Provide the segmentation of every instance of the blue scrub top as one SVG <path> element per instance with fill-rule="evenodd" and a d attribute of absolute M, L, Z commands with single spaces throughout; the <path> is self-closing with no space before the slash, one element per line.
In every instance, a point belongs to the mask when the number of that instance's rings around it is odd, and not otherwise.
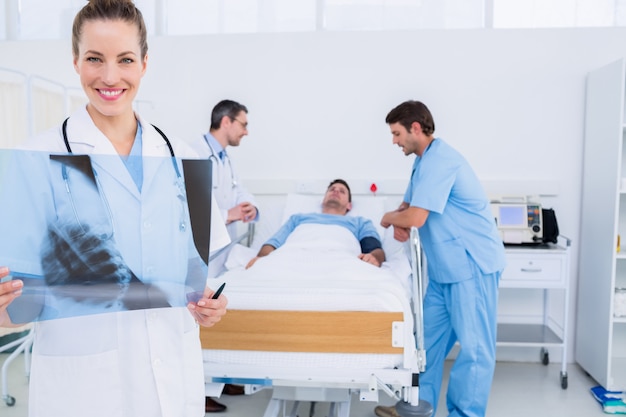
<path fill-rule="evenodd" d="M 463 281 L 472 277 L 472 263 L 476 264 L 483 274 L 488 274 L 503 270 L 505 263 L 505 255 L 503 243 L 498 233 L 488 200 L 480 182 L 469 164 L 459 152 L 440 139 L 435 139 L 420 158 L 416 156 L 410 182 L 403 200 L 411 206 L 423 208 L 430 212 L 425 224 L 419 229 L 419 234 L 428 262 L 429 279 L 442 283 L 449 283 Z"/>

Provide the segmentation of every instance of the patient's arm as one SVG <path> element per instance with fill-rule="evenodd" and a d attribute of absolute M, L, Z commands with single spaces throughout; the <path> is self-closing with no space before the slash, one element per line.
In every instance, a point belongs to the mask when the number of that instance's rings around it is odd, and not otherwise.
<path fill-rule="evenodd" d="M 359 259 L 369 263 L 378 267 L 384 262 L 386 258 L 383 249 L 377 248 L 368 253 L 359 255 Z"/>
<path fill-rule="evenodd" d="M 245 268 L 247 269 L 253 266 L 254 263 L 261 257 L 267 256 L 268 255 L 276 249 L 273 245 L 264 244 L 259 251 L 256 257 L 255 257 L 249 261 Z"/>
<path fill-rule="evenodd" d="M 366 236 L 360 240 L 361 254 L 359 255 L 359 259 L 379 267 L 386 259 L 384 251 L 382 248 L 382 244 L 378 237 L 370 236 Z"/>

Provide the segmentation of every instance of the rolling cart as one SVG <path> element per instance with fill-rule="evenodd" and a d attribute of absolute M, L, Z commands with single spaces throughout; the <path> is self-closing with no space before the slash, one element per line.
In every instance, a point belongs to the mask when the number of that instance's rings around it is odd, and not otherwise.
<path fill-rule="evenodd" d="M 543 290 L 543 306 L 542 323 L 498 323 L 497 346 L 516 346 L 539 347 L 540 360 L 544 365 L 548 365 L 550 360 L 548 348 L 560 348 L 562 352 L 562 363 L 560 375 L 561 389 L 568 389 L 567 362 L 568 320 L 569 311 L 570 259 L 571 239 L 560 235 L 557 244 L 552 243 L 535 246 L 507 246 L 506 250 L 507 264 L 500 282 L 500 288 L 537 289 Z M 563 305 L 562 318 L 554 317 L 550 311 L 550 297 L 556 291 L 563 292 Z"/>

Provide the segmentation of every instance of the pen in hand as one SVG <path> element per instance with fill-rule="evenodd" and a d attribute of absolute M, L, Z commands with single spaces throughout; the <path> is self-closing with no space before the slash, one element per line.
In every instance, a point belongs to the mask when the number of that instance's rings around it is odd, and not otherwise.
<path fill-rule="evenodd" d="M 217 290 L 213 295 L 211 298 L 213 299 L 217 299 L 219 297 L 223 290 L 226 284 L 225 281 Z"/>

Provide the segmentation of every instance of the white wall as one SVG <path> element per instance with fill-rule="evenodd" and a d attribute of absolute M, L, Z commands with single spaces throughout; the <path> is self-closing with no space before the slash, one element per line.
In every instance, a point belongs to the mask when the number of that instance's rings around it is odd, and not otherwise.
<path fill-rule="evenodd" d="M 561 233 L 573 238 L 570 342 L 574 332 L 584 117 L 585 73 L 626 55 L 626 28 L 602 29 L 506 30 L 430 30 L 399 32 L 360 32 L 224 35 L 160 38 L 150 39 L 149 65 L 140 96 L 140 110 L 161 128 L 189 140 L 208 130 L 210 109 L 221 98 L 231 98 L 249 106 L 250 137 L 244 139 L 243 146 L 230 152 L 243 180 L 257 187 L 269 180 L 315 180 L 341 176 L 364 184 L 407 181 L 412 160 L 391 144 L 391 138 L 383 119 L 391 108 L 405 99 L 419 99 L 429 106 L 436 121 L 436 133 L 461 151 L 487 185 L 509 183 L 531 194 L 547 182 L 556 195 L 544 197 L 543 203 L 556 209 Z M 16 68 L 74 86 L 79 84 L 72 68 L 69 42 L 0 42 L 0 66 Z M 574 358 L 571 342 L 569 358 Z"/>

